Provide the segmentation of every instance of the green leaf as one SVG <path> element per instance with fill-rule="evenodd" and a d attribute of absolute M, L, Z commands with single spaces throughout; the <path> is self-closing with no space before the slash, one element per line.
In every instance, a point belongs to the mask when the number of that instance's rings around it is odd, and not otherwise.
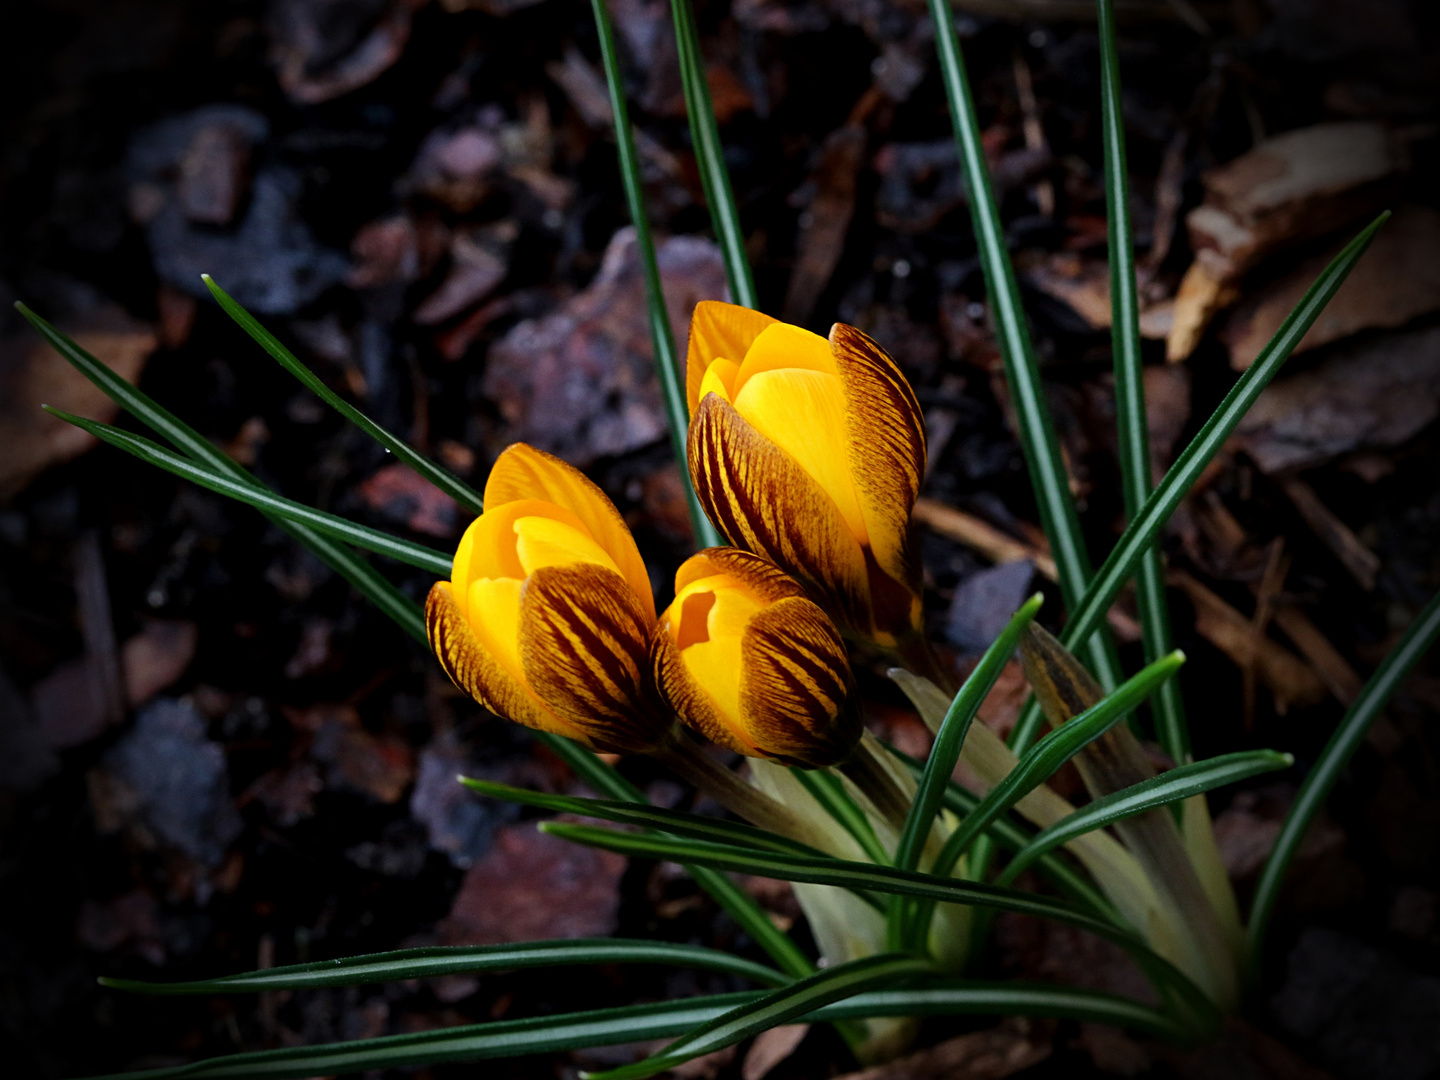
<path fill-rule="evenodd" d="M 1390 213 L 1384 212 L 1356 236 L 1326 268 L 1282 324 L 1251 366 L 1243 373 L 1135 515 L 1078 603 L 1071 606 L 1061 642 L 1073 651 L 1101 626 L 1105 615 L 1143 551 L 1151 546 L 1166 522 L 1277 371 L 1304 336 L 1361 256 Z"/>
<path fill-rule="evenodd" d="M 1030 893 L 861 862 L 831 858 L 817 858 L 641 833 L 621 832 L 613 829 L 562 822 L 543 822 L 542 831 L 576 842 L 635 857 L 696 863 L 721 869 L 788 880 L 923 898 L 943 902 L 989 907 L 1059 920 L 1128 944 L 1136 940 L 1128 931 L 1109 925 L 1070 905 Z"/>
<path fill-rule="evenodd" d="M 795 978 L 803 978 L 815 970 L 814 965 L 792 940 L 775 925 L 752 897 L 723 874 L 707 867 L 686 865 L 685 869 L 695 880 L 771 958 L 782 971 Z M 593 789 L 614 799 L 644 804 L 648 802 L 643 794 L 613 768 L 602 761 L 591 751 L 559 735 L 536 731 L 535 736 L 570 765 Z"/>
<path fill-rule="evenodd" d="M 373 421 L 334 392 L 207 274 L 201 274 L 202 279 L 221 308 L 258 344 L 285 369 L 335 410 L 423 478 L 463 507 L 478 515 L 484 510 L 481 495 L 459 478 L 426 457 Z"/>
<path fill-rule="evenodd" d="M 1099 36 L 1101 49 L 1102 135 L 1108 228 L 1112 343 L 1116 404 L 1117 445 L 1126 515 L 1134 518 L 1151 490 L 1151 468 L 1139 322 L 1139 301 L 1134 261 L 1119 68 L 1115 39 L 1114 0 L 1098 0 Z M 1136 592 L 1145 660 L 1152 663 L 1171 652 L 1171 633 L 1163 563 L 1159 549 L 1153 545 L 1141 553 L 1136 570 Z M 1178 678 L 1161 685 L 1150 704 L 1159 746 L 1177 763 L 1189 761 L 1190 744 Z"/>
<path fill-rule="evenodd" d="M 691 0 L 671 0 L 682 84 L 697 165 L 717 240 L 723 254 L 731 297 L 736 304 L 753 309 L 758 307 L 756 292 L 711 99 Z"/>
<path fill-rule="evenodd" d="M 882 864 L 891 862 L 889 854 L 881 844 L 870 822 L 844 787 L 839 777 L 829 771 L 794 769 L 790 773 L 816 800 L 856 841 L 870 860 Z"/>
<path fill-rule="evenodd" d="M 1052 853 L 1040 857 L 1035 864 L 1035 869 L 1066 895 L 1095 914 L 1114 922 L 1120 921 L 1112 905 L 1091 883 L 1088 876 L 1071 868 L 1066 862 Z M 1005 815 L 992 820 L 982 837 L 996 841 L 1007 850 L 1019 851 L 1028 845 L 1036 835 L 1035 831 Z M 962 819 L 972 813 L 980 805 L 981 797 L 962 788 L 952 780 L 943 789 L 943 806 Z M 925 769 L 924 763 L 907 755 L 890 745 L 882 742 L 888 752 L 894 756 L 919 780 Z"/>
<path fill-rule="evenodd" d="M 824 1008 L 808 1019 L 847 1017 L 954 1015 L 1028 1016 L 1066 1018 L 1113 1025 L 1177 1042 L 1192 1041 L 1193 1033 L 1163 1013 L 1129 998 L 1081 988 L 1014 981 L 994 982 L 953 978 L 922 979 L 913 987 L 869 992 Z"/>
<path fill-rule="evenodd" d="M 741 976 L 764 986 L 784 986 L 792 980 L 771 968 L 722 951 L 699 947 L 638 939 L 594 938 L 538 941 L 473 947 L 434 947 L 409 949 L 287 966 L 205 980 L 175 983 L 162 983 L 102 977 L 98 982 L 110 988 L 164 996 L 250 992 L 358 985 L 462 973 L 515 970 L 535 967 L 613 964 L 651 964 L 695 968 Z"/>
<path fill-rule="evenodd" d="M 1095 800 L 1041 832 L 1013 858 L 996 884 L 1008 884 L 1042 855 L 1085 833 L 1160 806 L 1170 804 L 1256 775 L 1292 766 L 1294 758 L 1290 755 L 1267 750 L 1238 752 L 1180 766 L 1122 790 Z"/>
<path fill-rule="evenodd" d="M 1198 1030 L 1210 1030 L 1219 1019 L 1213 1005 L 1184 974 L 1149 948 L 1130 928 L 1101 919 L 1069 904 L 1030 893 L 980 883 L 899 870 L 886 866 L 830 858 L 819 859 L 702 842 L 567 823 L 549 822 L 541 826 L 542 831 L 578 842 L 634 857 L 674 861 L 781 879 L 913 897 L 929 901 L 966 905 L 1049 918 L 1093 932 L 1124 947 L 1158 988 L 1184 1010 L 1187 1021 Z"/>
<path fill-rule="evenodd" d="M 259 481 L 212 445 L 207 439 L 79 346 L 21 303 L 14 306 L 61 356 L 105 394 L 193 460 L 263 490 Z M 416 640 L 426 643 L 423 615 L 418 605 L 352 552 L 324 536 L 300 524 L 266 514 L 271 521 L 326 562 Z"/>
<path fill-rule="evenodd" d="M 1055 729 L 1029 750 L 964 820 L 943 846 L 931 871 L 936 874 L 948 874 L 958 860 L 991 822 L 1007 811 L 1025 795 L 1046 780 L 1078 751 L 1102 735 L 1145 699 L 1160 684 L 1174 675 L 1184 661 L 1183 654 L 1176 652 L 1144 669 L 1095 705 Z M 919 908 L 906 938 L 912 944 L 924 941 L 928 931 L 933 905 L 924 905 Z"/>
<path fill-rule="evenodd" d="M 252 1052 L 209 1059 L 186 1065 L 115 1074 L 102 1080 L 251 1080 L 279 1080 L 501 1058 L 674 1037 L 761 997 L 754 991 L 549 1016 L 460 1026 L 438 1030 L 322 1045 Z M 823 1007 L 799 1019 L 806 1022 L 832 1022 L 881 1017 L 940 1015 L 1024 1015 L 1073 1018 L 1125 1027 L 1154 1036 L 1183 1042 L 1188 1033 L 1169 1017 L 1131 999 L 1080 988 L 1012 982 L 995 983 L 950 979 L 925 979 L 914 987 L 866 992 Z"/>
<path fill-rule="evenodd" d="M 582 815 L 712 842 L 820 857 L 825 853 L 784 836 L 740 822 L 692 814 L 629 802 L 609 801 L 544 793 L 485 780 L 461 777 L 459 782 L 471 790 L 488 797 L 561 813 Z"/>
<path fill-rule="evenodd" d="M 979 708 L 1017 647 L 1020 636 L 1036 616 L 1044 599 L 1037 593 L 1019 609 L 967 678 L 951 703 L 934 741 L 898 843 L 894 864 L 903 871 L 916 869 L 961 753 L 966 735 Z M 893 947 L 903 946 L 902 926 L 911 919 L 911 905 L 902 899 L 891 905 L 888 934 Z"/>
<path fill-rule="evenodd" d="M 678 1035 L 758 996 L 748 992 L 461 1026 L 438 1030 L 320 1045 L 250 1052 L 203 1060 L 188 1065 L 115 1074 L 103 1080 L 155 1080 L 184 1077 L 208 1080 L 278 1080 L 359 1073 L 374 1070 L 510 1057 L 649 1040 Z"/>
<path fill-rule="evenodd" d="M 1020 439 L 1043 529 L 1051 545 L 1064 604 L 1071 611 L 1089 582 L 1091 566 L 1073 500 L 1050 409 L 1034 351 L 987 164 L 977 114 L 948 0 L 928 0 L 955 137 L 968 193 L 971 218 Z M 1087 652 L 1093 674 L 1107 690 L 1118 683 L 1121 669 L 1108 635 L 1102 633 Z"/>
<path fill-rule="evenodd" d="M 652 344 L 670 429 L 672 448 L 685 487 L 688 507 L 697 545 L 701 548 L 720 546 L 724 541 L 702 510 L 689 476 L 686 446 L 689 419 L 682 363 L 676 352 L 675 341 L 662 289 L 647 212 L 644 204 L 642 175 L 622 83 L 612 27 L 604 0 L 591 0 L 613 115 L 621 176 L 643 270 Z"/>
<path fill-rule="evenodd" d="M 50 413 L 147 462 L 201 486 L 317 531 L 445 577 L 451 573 L 451 557 L 440 552 L 272 494 L 265 490 L 171 454 L 154 442 L 107 425 L 46 407 Z"/>
<path fill-rule="evenodd" d="M 1113 601 L 1176 508 L 1326 306 L 1390 215 L 1387 210 L 1366 227 L 1332 260 L 1280 326 L 1251 366 L 1244 372 L 1142 505 L 1077 603 L 1069 606 L 1068 619 L 1060 640 L 1071 651 L 1082 649 L 1099 628 Z M 1033 699 L 1025 708 L 1010 738 L 1017 752 L 1033 741 L 1041 722 L 1040 709 Z"/>
<path fill-rule="evenodd" d="M 732 1045 L 772 1027 L 780 1026 L 837 1000 L 913 978 L 934 970 L 929 962 L 912 956 L 881 954 L 838 965 L 756 999 L 703 1024 L 654 1055 L 631 1065 L 588 1075 L 591 1080 L 639 1080 Z"/>
<path fill-rule="evenodd" d="M 1251 907 L 1246 945 L 1248 969 L 1252 977 L 1258 972 L 1265 935 L 1289 867 L 1313 821 L 1372 724 L 1400 684 L 1440 636 L 1440 594 L 1436 595 L 1409 627 L 1354 700 L 1304 780 L 1289 811 L 1257 885 Z"/>

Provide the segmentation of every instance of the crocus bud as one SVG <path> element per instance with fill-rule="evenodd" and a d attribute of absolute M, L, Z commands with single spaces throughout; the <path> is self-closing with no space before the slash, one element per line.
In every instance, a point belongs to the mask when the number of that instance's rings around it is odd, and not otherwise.
<path fill-rule="evenodd" d="M 687 392 L 691 418 L 688 439 L 689 471 L 705 511 L 731 543 L 764 556 L 801 581 L 836 621 L 854 634 L 891 648 L 918 635 L 921 625 L 921 573 L 909 536 L 910 517 L 923 474 L 926 452 L 923 419 L 911 388 L 893 361 L 873 340 L 851 326 L 835 324 L 828 339 L 736 305 L 707 301 L 697 305 L 691 325 L 687 363 Z"/>
<path fill-rule="evenodd" d="M 849 756 L 862 733 L 853 680 L 842 639 L 830 619 L 792 579 L 761 557 L 733 548 L 711 548 L 692 557 L 676 573 L 676 599 L 662 615 L 652 637 L 651 653 L 659 694 L 684 723 L 717 743 L 747 756 L 767 758 L 807 769 L 835 765 Z"/>
<path fill-rule="evenodd" d="M 455 684 L 490 711 L 528 727 L 569 736 L 593 748 L 613 752 L 645 752 L 659 743 L 672 725 L 659 711 L 650 679 L 648 645 L 656 614 L 649 579 L 633 538 L 612 503 L 591 481 L 565 462 L 521 443 L 509 447 L 495 463 L 484 492 L 485 512 L 468 527 L 455 553 L 451 581 L 434 584 L 425 609 L 430 645 Z"/>

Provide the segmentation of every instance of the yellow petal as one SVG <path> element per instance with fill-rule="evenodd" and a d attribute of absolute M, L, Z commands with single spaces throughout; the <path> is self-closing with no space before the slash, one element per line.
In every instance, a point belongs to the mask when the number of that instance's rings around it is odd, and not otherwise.
<path fill-rule="evenodd" d="M 568 724 L 583 732 L 589 745 L 614 752 L 643 752 L 657 746 L 672 725 L 660 712 L 650 686 L 649 636 L 654 621 L 619 572 L 589 563 L 540 568 L 526 580 L 520 600 L 519 651 L 527 682 L 541 701 Z"/>
<path fill-rule="evenodd" d="M 868 541 L 866 521 L 852 474 L 844 395 L 838 376 L 792 368 L 757 372 L 749 378 L 734 399 L 734 408 L 756 431 L 791 457 L 833 501 L 858 542 L 865 546 Z"/>
<path fill-rule="evenodd" d="M 725 358 L 737 363 L 744 357 L 751 345 L 764 329 L 778 321 L 759 312 L 736 305 L 715 301 L 702 301 L 696 305 L 691 321 L 686 364 L 686 385 L 689 410 L 693 417 L 701 398 L 700 388 L 706 372 L 716 358 Z"/>
<path fill-rule="evenodd" d="M 795 461 L 756 431 L 726 402 L 713 394 L 702 400 L 690 427 L 686 453 L 692 479 L 705 512 L 732 543 L 765 557 L 809 587 L 836 620 L 862 634 L 869 634 L 869 574 L 863 551 L 833 501 Z"/>
<path fill-rule="evenodd" d="M 449 582 L 437 582 L 432 588 L 426 603 L 427 634 L 433 651 L 456 686 L 492 713 L 531 728 L 556 733 L 584 740 L 583 732 L 566 723 L 545 707 L 523 686 L 482 646 L 457 604 Z"/>
<path fill-rule="evenodd" d="M 742 643 L 742 681 L 740 707 L 752 741 L 768 755 L 790 764 L 813 768 L 832 766 L 850 755 L 861 735 L 861 721 L 855 699 L 853 678 L 842 641 L 831 620 L 811 600 L 791 597 L 768 606 L 752 620 Z"/>
<path fill-rule="evenodd" d="M 514 521 L 515 551 L 526 576 L 545 566 L 557 566 L 578 563 L 590 563 L 602 566 L 619 573 L 619 569 L 609 554 L 594 541 L 578 522 L 573 525 L 552 517 L 524 516 Z"/>
<path fill-rule="evenodd" d="M 467 528 L 452 568 L 452 580 L 459 589 L 468 589 L 469 584 L 477 579 L 503 577 L 523 579 L 527 572 L 519 553 L 517 523 L 531 517 L 549 518 L 569 528 L 576 536 L 589 535 L 584 525 L 575 515 L 552 503 L 539 499 L 522 499 L 490 507 Z M 467 596 L 462 606 L 469 605 Z"/>
<path fill-rule="evenodd" d="M 681 660 L 693 684 L 709 699 L 715 714 L 735 741 L 745 745 L 741 752 L 753 756 L 757 749 L 749 741 L 740 710 L 740 683 L 741 641 L 737 638 L 724 638 L 693 645 L 681 652 Z"/>
<path fill-rule="evenodd" d="M 909 542 L 910 515 L 925 471 L 926 445 L 923 416 L 909 384 L 891 358 L 874 341 L 855 328 L 838 323 L 832 328 L 830 342 L 839 373 L 848 428 L 850 466 L 874 560 L 882 572 L 918 595 L 920 588 L 920 569 Z"/>
<path fill-rule="evenodd" d="M 795 369 L 833 375 L 837 374 L 837 368 L 828 342 L 817 334 L 790 324 L 777 322 L 765 328 L 756 338 L 744 357 L 733 385 L 734 394 L 740 394 L 751 377 L 766 372 Z"/>
<path fill-rule="evenodd" d="M 662 700 L 685 724 L 718 745 L 748 756 L 756 756 L 758 752 L 752 745 L 742 739 L 743 727 L 737 719 L 723 714 L 712 696 L 702 688 L 683 659 L 681 650 L 677 647 L 670 622 L 670 610 L 655 628 L 651 638 L 650 656 L 654 681 Z M 735 666 L 731 672 L 738 670 L 738 648 Z"/>
<path fill-rule="evenodd" d="M 500 455 L 487 481 L 485 492 L 486 513 L 499 506 L 522 499 L 538 499 L 551 502 L 576 516 L 598 545 L 609 555 L 653 622 L 654 604 L 649 577 L 634 540 L 619 513 L 599 487 L 568 463 L 525 444 L 514 444 Z"/>
<path fill-rule="evenodd" d="M 472 582 L 467 592 L 466 610 L 469 626 L 478 643 L 506 672 L 520 687 L 526 685 L 519 649 L 519 622 L 522 581 L 512 578 L 485 578 Z"/>
<path fill-rule="evenodd" d="M 721 723 L 743 741 L 744 727 L 739 708 L 739 672 L 741 641 L 750 621 L 764 606 L 765 601 L 747 590 L 742 581 L 723 573 L 702 577 L 681 588 L 664 619 L 681 654 L 681 661 L 697 688 L 709 698 Z"/>
<path fill-rule="evenodd" d="M 733 401 L 732 387 L 740 365 L 730 360 L 722 358 L 714 361 L 706 371 L 698 392 L 698 398 L 702 398 L 712 391 L 728 401 Z"/>

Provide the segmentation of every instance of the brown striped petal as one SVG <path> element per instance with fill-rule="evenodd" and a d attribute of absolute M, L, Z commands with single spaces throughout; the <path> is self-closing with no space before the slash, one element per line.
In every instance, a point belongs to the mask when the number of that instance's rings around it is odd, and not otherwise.
<path fill-rule="evenodd" d="M 731 575 L 740 580 L 759 598 L 768 601 L 805 596 L 805 592 L 792 577 L 781 570 L 771 561 L 745 550 L 732 547 L 716 547 L 703 550 L 685 561 L 676 573 L 675 588 L 677 594 L 690 584 L 703 578 L 721 574 Z"/>
<path fill-rule="evenodd" d="M 923 416 L 908 382 L 890 357 L 873 340 L 852 326 L 836 323 L 831 330 L 830 342 L 846 400 L 846 418 L 852 474 L 861 500 L 874 560 L 882 572 L 918 595 L 921 587 L 920 569 L 909 539 L 910 517 L 923 478 L 926 461 L 926 443 Z"/>
<path fill-rule="evenodd" d="M 696 306 L 691 321 L 686 364 L 687 403 L 692 417 L 697 410 L 700 387 L 709 364 L 717 358 L 725 358 L 738 365 L 742 362 L 750 346 L 764 329 L 778 320 L 748 308 L 717 301 L 701 301 Z"/>
<path fill-rule="evenodd" d="M 708 516 L 731 543 L 765 557 L 809 587 L 836 620 L 867 637 L 870 633 L 869 573 L 863 551 L 831 499 L 805 471 L 743 419 L 729 403 L 711 393 L 699 405 L 690 425 L 687 449 L 689 469 L 698 496 Z"/>
<path fill-rule="evenodd" d="M 861 721 L 855 699 L 854 684 L 843 642 L 831 621 L 811 600 L 795 597 L 778 601 L 754 617 L 742 641 L 741 704 L 752 741 L 770 757 L 800 767 L 819 768 L 836 765 L 851 754 L 861 734 Z"/>
<path fill-rule="evenodd" d="M 656 747 L 671 724 L 661 719 L 650 686 L 649 639 L 653 618 L 645 612 L 627 582 L 617 573 L 593 563 L 541 568 L 528 577 L 522 594 L 519 626 L 521 664 L 536 696 L 567 724 L 584 733 L 584 741 L 598 749 L 619 752 L 642 752 Z"/>
<path fill-rule="evenodd" d="M 545 707 L 534 695 L 512 677 L 481 645 L 455 601 L 450 582 L 441 581 L 433 585 L 426 602 L 426 628 L 431 647 L 454 684 L 470 697 L 492 713 L 530 728 L 583 739 L 583 733 Z"/>

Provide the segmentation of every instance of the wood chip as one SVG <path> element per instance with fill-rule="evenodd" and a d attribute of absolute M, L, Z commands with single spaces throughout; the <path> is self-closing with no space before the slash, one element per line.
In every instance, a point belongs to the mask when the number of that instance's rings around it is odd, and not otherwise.
<path fill-rule="evenodd" d="M 1228 656 L 1242 669 L 1253 654 L 1256 673 L 1272 692 L 1277 712 L 1284 716 L 1292 705 L 1303 706 L 1313 704 L 1325 697 L 1326 688 L 1308 665 L 1267 636 L 1255 641 L 1250 620 L 1192 576 L 1182 570 L 1170 570 L 1168 581 L 1185 592 L 1195 607 L 1197 631 Z"/>
<path fill-rule="evenodd" d="M 1058 581 L 1058 571 L 1053 558 L 1047 550 L 1016 540 L 982 519 L 932 499 L 922 498 L 917 500 L 913 515 L 914 520 L 935 532 L 954 540 L 996 563 L 1006 563 L 1024 560 L 1030 560 L 1039 572 L 1050 581 Z M 1108 615 L 1110 626 L 1120 640 L 1128 642 L 1140 639 L 1140 628 L 1135 619 L 1113 606 Z"/>
<path fill-rule="evenodd" d="M 1206 201 L 1187 216 L 1187 227 L 1197 259 L 1221 282 L 1234 282 L 1270 253 L 1331 232 L 1379 210 L 1387 190 L 1383 182 L 1403 165 L 1403 153 L 1379 123 L 1359 121 L 1310 126 L 1271 137 L 1241 156 L 1205 174 Z"/>
<path fill-rule="evenodd" d="M 856 204 L 857 180 L 867 141 L 867 132 L 861 125 L 847 124 L 826 137 L 812 180 L 816 185 L 816 194 L 801 219 L 796 256 L 783 307 L 783 319 L 799 324 L 806 323 L 828 284 L 839 261 Z"/>
<path fill-rule="evenodd" d="M 1035 1041 L 1007 1027 L 999 1027 L 989 1030 L 969 1033 L 888 1063 L 845 1075 L 836 1080 L 1003 1080 L 1048 1058 L 1052 1049 L 1049 1041 Z"/>
<path fill-rule="evenodd" d="M 1320 679 L 1341 704 L 1349 706 L 1361 692 L 1362 681 L 1354 669 L 1327 638 L 1300 608 L 1292 606 L 1280 606 L 1274 613 L 1273 622 L 1291 641 L 1307 660 Z"/>
<path fill-rule="evenodd" d="M 1239 298 L 1239 290 L 1198 260 L 1191 265 L 1182 279 L 1173 304 L 1171 324 L 1167 334 L 1166 359 L 1172 363 L 1178 363 L 1188 358 L 1198 345 L 1214 316 Z"/>
<path fill-rule="evenodd" d="M 1335 555 L 1359 584 L 1367 591 L 1373 591 L 1380 564 L 1378 556 L 1364 546 L 1352 530 L 1323 503 L 1310 485 L 1296 475 L 1280 479 L 1280 486 L 1310 528 Z"/>
<path fill-rule="evenodd" d="M 0 500 L 14 495 L 44 469 L 77 456 L 96 443 L 91 435 L 42 412 L 42 403 L 107 422 L 114 420 L 118 407 L 26 326 L 15 339 L 0 342 L 0 442 L 7 448 L 0 460 Z M 117 305 L 102 303 L 76 321 L 60 325 L 77 343 L 129 382 L 136 382 L 158 339 L 149 326 L 130 318 Z"/>
<path fill-rule="evenodd" d="M 1440 327 L 1430 327 L 1340 346 L 1319 366 L 1272 382 L 1240 424 L 1232 443 L 1249 454 L 1263 472 L 1272 474 L 1302 470 L 1357 450 L 1401 445 L 1440 415 Z"/>
<path fill-rule="evenodd" d="M 1425 206 L 1403 205 L 1376 236 L 1371 245 L 1293 351 L 1297 354 L 1369 329 L 1398 327 L 1440 308 L 1440 260 L 1435 257 L 1440 248 L 1440 212 Z M 1232 314 L 1219 337 L 1229 347 L 1231 367 L 1239 372 L 1248 368 L 1343 245 L 1337 245 L 1329 251 L 1307 260 L 1251 297 Z"/>
<path fill-rule="evenodd" d="M 768 1029 L 755 1038 L 745 1056 L 741 1071 L 743 1080 L 763 1080 L 775 1067 L 791 1056 L 810 1030 L 810 1024 L 790 1024 Z"/>

